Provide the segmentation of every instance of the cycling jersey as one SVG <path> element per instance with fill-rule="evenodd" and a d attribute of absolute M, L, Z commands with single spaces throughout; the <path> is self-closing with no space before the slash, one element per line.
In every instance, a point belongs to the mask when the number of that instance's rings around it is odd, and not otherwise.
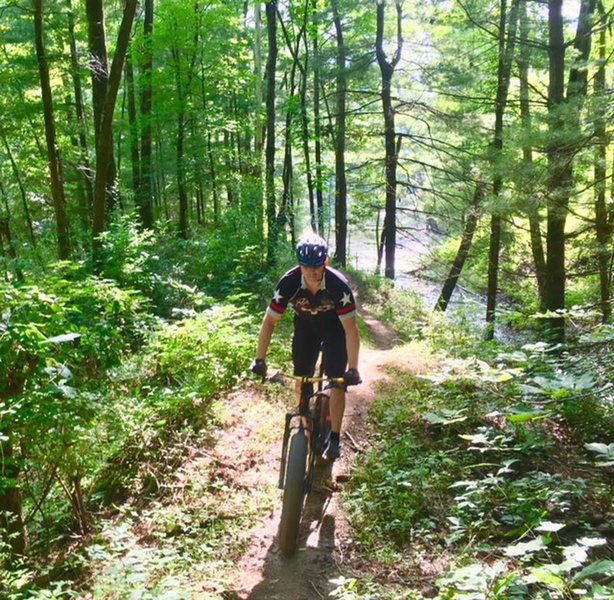
<path fill-rule="evenodd" d="M 329 267 L 325 267 L 324 274 L 320 287 L 315 295 L 309 290 L 302 276 L 300 266 L 297 266 L 283 275 L 278 284 L 266 312 L 275 319 L 281 318 L 290 303 L 294 309 L 297 318 L 310 322 L 316 325 L 327 321 L 336 315 L 340 321 L 356 316 L 356 306 L 353 294 L 345 277 L 337 271 Z"/>

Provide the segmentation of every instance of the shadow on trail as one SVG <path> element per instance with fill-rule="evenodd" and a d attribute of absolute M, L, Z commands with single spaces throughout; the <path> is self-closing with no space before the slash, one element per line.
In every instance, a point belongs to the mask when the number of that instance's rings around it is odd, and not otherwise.
<path fill-rule="evenodd" d="M 262 575 L 262 581 L 254 587 L 247 597 L 248 600 L 313 600 L 327 597 L 333 586 L 329 581 L 336 572 L 333 556 L 335 545 L 335 517 L 326 513 L 334 492 L 331 477 L 331 464 L 317 469 L 312 490 L 307 498 L 302 516 L 296 553 L 290 557 L 283 556 L 279 550 L 276 538 L 268 550 Z"/>

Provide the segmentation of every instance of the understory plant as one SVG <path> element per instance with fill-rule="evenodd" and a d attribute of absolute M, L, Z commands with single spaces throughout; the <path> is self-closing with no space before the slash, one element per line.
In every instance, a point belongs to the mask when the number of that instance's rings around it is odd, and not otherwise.
<path fill-rule="evenodd" d="M 574 371 L 564 358 L 538 352 L 531 346 L 515 353 L 502 353 L 494 367 L 478 359 L 443 359 L 434 373 L 420 378 L 395 371 L 394 383 L 383 386 L 371 411 L 374 426 L 373 447 L 353 477 L 345 500 L 362 546 L 386 564 L 393 560 L 410 581 L 417 575 L 430 581 L 439 598 L 609 598 L 614 591 L 611 531 L 614 523 L 610 500 L 614 491 L 611 474 L 610 446 L 603 441 L 612 437 L 611 404 L 598 393 L 604 389 L 598 374 Z"/>
<path fill-rule="evenodd" d="M 248 369 L 260 315 L 254 316 L 246 307 L 254 304 L 251 298 L 237 297 L 238 304 L 220 304 L 178 321 L 163 323 L 146 315 L 147 303 L 140 293 L 120 288 L 109 280 L 83 277 L 81 273 L 55 274 L 44 287 L 4 285 L 1 289 L 5 303 L 0 328 L 3 373 L 0 400 L 0 441 L 4 458 L 0 489 L 0 498 L 11 510 L 3 513 L 1 560 L 8 568 L 0 573 L 0 596 L 31 599 L 46 578 L 56 583 L 42 586 L 50 597 L 70 597 L 70 581 L 80 578 L 88 563 L 78 551 L 63 555 L 68 538 L 86 539 L 97 529 L 98 514 L 109 509 L 110 503 L 135 498 L 142 504 L 160 495 L 193 442 L 206 444 L 208 432 L 215 424 L 210 404 L 221 390 L 233 388 Z"/>

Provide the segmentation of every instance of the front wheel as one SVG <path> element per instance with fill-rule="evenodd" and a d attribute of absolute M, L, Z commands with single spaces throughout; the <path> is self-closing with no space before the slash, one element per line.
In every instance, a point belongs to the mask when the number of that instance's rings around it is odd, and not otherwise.
<path fill-rule="evenodd" d="M 308 445 L 306 435 L 301 431 L 292 436 L 288 456 L 287 467 L 284 490 L 282 511 L 279 530 L 279 545 L 282 553 L 288 555 L 293 553 L 296 549 L 300 519 L 305 491 L 305 475 L 308 450 Z"/>

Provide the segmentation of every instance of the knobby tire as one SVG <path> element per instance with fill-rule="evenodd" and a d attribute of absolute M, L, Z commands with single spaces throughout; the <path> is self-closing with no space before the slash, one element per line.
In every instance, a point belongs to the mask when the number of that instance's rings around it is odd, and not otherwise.
<path fill-rule="evenodd" d="M 301 431 L 292 436 L 288 454 L 287 467 L 284 490 L 282 511 L 279 530 L 279 546 L 282 553 L 289 556 L 296 550 L 299 527 L 305 491 L 305 475 L 308 451 L 308 445 L 306 435 Z"/>

